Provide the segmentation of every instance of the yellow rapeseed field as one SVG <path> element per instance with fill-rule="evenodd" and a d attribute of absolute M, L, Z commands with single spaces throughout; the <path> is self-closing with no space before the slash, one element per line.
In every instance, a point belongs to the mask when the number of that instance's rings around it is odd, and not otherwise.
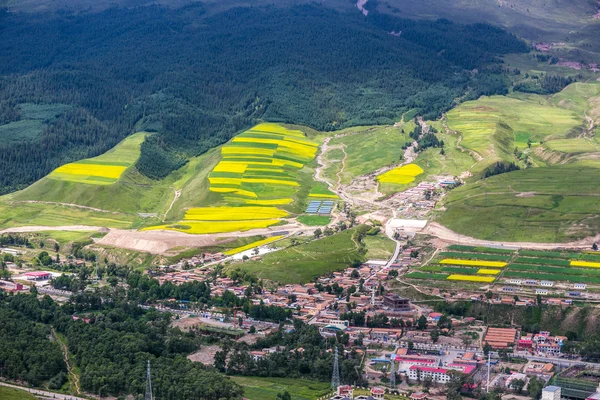
<path fill-rule="evenodd" d="M 222 155 L 242 154 L 244 155 L 248 154 L 253 155 L 257 155 L 274 156 L 275 150 L 263 148 L 253 147 L 232 147 L 224 146 L 222 149 Z"/>
<path fill-rule="evenodd" d="M 298 130 L 289 130 L 282 126 L 275 123 L 262 123 L 250 129 L 250 131 L 284 134 L 290 136 L 295 136 L 299 137 L 304 138 L 304 134 Z"/>
<path fill-rule="evenodd" d="M 247 164 L 245 163 L 240 163 L 224 161 L 222 161 L 217 164 L 213 170 L 213 172 L 223 172 L 242 173 L 246 172 L 247 168 Z"/>
<path fill-rule="evenodd" d="M 259 200 L 251 199 L 243 199 L 243 203 L 250 205 L 261 205 L 265 206 L 274 205 L 284 205 L 289 204 L 294 200 L 291 198 L 283 198 L 279 199 L 266 199 L 262 200 L 258 199 Z"/>
<path fill-rule="evenodd" d="M 326 198 L 337 199 L 340 197 L 334 194 L 325 194 L 311 193 L 310 192 L 309 197 L 318 198 Z"/>
<path fill-rule="evenodd" d="M 472 266 L 490 267 L 497 268 L 504 268 L 507 264 L 506 262 L 492 261 L 467 260 L 459 259 L 444 259 L 439 262 L 441 264 L 459 265 Z"/>
<path fill-rule="evenodd" d="M 235 207 L 224 206 L 220 207 L 210 207 L 192 208 L 186 211 L 184 219 L 186 220 L 205 221 L 236 221 L 257 220 L 261 220 L 286 217 L 288 213 L 275 207 L 257 206 L 247 206 Z"/>
<path fill-rule="evenodd" d="M 87 164 L 72 163 L 61 166 L 54 171 L 58 173 L 77 175 L 96 176 L 114 179 L 118 179 L 127 167 L 115 165 L 109 165 Z"/>
<path fill-rule="evenodd" d="M 598 262 L 578 261 L 573 260 L 570 262 L 570 266 L 575 267 L 598 268 L 600 268 L 600 263 Z"/>
<path fill-rule="evenodd" d="M 225 255 L 231 255 L 239 253 L 253 248 L 262 246 L 269 243 L 276 241 L 284 237 L 285 236 L 273 236 L 275 237 L 270 237 L 262 240 L 251 243 L 247 245 L 243 246 L 230 250 L 224 252 Z"/>
<path fill-rule="evenodd" d="M 468 275 L 452 274 L 445 279 L 449 280 L 460 281 L 481 282 L 489 283 L 493 282 L 496 278 L 494 277 L 480 276 Z"/>
<path fill-rule="evenodd" d="M 500 273 L 502 271 L 495 269 L 483 269 L 483 268 L 478 270 L 477 274 L 488 275 L 496 275 Z"/>
<path fill-rule="evenodd" d="M 415 180 L 415 177 L 423 173 L 422 168 L 415 164 L 410 164 L 395 168 L 387 172 L 382 174 L 377 177 L 378 181 L 384 183 L 403 184 L 407 184 Z"/>
<path fill-rule="evenodd" d="M 48 177 L 54 179 L 73 182 L 100 185 L 109 185 L 115 183 L 128 168 L 135 163 L 139 156 L 140 152 L 140 145 L 148 134 L 144 132 L 138 132 L 126 138 L 116 146 L 102 155 L 61 166 L 49 174 Z"/>
<path fill-rule="evenodd" d="M 169 230 L 178 231 L 191 234 L 206 234 L 223 233 L 265 228 L 277 224 L 281 220 L 273 219 L 268 220 L 232 221 L 221 221 L 217 222 L 209 221 L 183 221 L 177 224 L 169 225 L 161 225 L 141 229 L 143 230 Z"/>

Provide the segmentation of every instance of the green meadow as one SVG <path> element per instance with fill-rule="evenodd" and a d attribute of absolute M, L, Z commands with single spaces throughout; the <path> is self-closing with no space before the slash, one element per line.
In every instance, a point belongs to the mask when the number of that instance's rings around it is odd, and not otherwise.
<path fill-rule="evenodd" d="M 314 381 L 302 379 L 282 378 L 243 377 L 238 375 L 231 378 L 244 388 L 244 397 L 250 400 L 276 400 L 278 394 L 287 391 L 291 394 L 292 400 L 314 400 L 330 393 L 330 383 L 326 382 Z"/>
<path fill-rule="evenodd" d="M 254 273 L 260 278 L 265 278 L 285 284 L 290 283 L 306 283 L 321 275 L 340 270 L 352 265 L 356 261 L 365 261 L 365 257 L 358 244 L 356 238 L 357 229 L 362 229 L 362 226 L 326 237 L 273 252 L 264 255 L 260 261 L 248 261 L 241 264 L 232 264 L 229 268 L 239 268 Z"/>
<path fill-rule="evenodd" d="M 517 241 L 561 242 L 574 240 L 593 235 L 600 229 L 600 186 L 589 183 L 596 181 L 599 170 L 573 165 L 549 167 L 532 168 L 499 175 L 462 186 L 450 192 L 444 203 L 446 211 L 437 216 L 437 220 L 450 229 L 478 238 L 492 240 Z"/>

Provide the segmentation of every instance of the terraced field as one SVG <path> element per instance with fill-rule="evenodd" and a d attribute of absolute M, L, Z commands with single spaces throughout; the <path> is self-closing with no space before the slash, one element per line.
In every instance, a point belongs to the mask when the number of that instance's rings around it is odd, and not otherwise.
<path fill-rule="evenodd" d="M 313 162 L 319 144 L 310 140 L 300 131 L 287 129 L 277 124 L 263 123 L 243 132 L 221 148 L 221 158 L 208 175 L 208 191 L 212 194 L 203 201 L 208 206 L 187 208 L 182 219 L 176 222 L 148 227 L 146 230 L 172 230 L 195 234 L 203 234 L 238 231 L 269 227 L 284 223 L 283 219 L 292 215 L 286 209 L 308 197 L 337 198 L 337 196 L 321 186 L 307 186 L 305 175 L 300 174 L 306 164 Z"/>
<path fill-rule="evenodd" d="M 430 280 L 432 285 L 438 285 L 440 280 L 463 282 L 467 284 L 479 283 L 484 284 L 490 284 L 511 283 L 509 279 L 525 279 L 533 282 L 548 281 L 564 284 L 584 283 L 594 285 L 600 285 L 600 253 L 592 253 L 568 251 L 543 251 L 522 249 L 517 252 L 512 250 L 454 245 L 449 247 L 453 252 L 441 252 L 434 261 L 403 277 L 425 284 Z M 488 256 L 505 257 L 507 262 L 493 261 L 484 261 Z M 496 263 L 493 265 L 484 265 L 488 263 Z"/>
<path fill-rule="evenodd" d="M 554 138 L 565 138 L 571 132 L 576 132 L 583 122 L 584 116 L 575 111 L 562 108 L 550 103 L 542 96 L 528 96 L 526 100 L 502 96 L 491 96 L 464 103 L 452 110 L 447 115 L 448 127 L 462 135 L 461 146 L 479 154 L 482 158 L 475 170 L 480 171 L 497 161 L 514 161 L 513 151 L 515 147 L 525 149 L 529 140 L 535 144 L 547 139 L 550 135 Z"/>
<path fill-rule="evenodd" d="M 64 165 L 58 168 L 47 176 L 52 179 L 98 185 L 109 185 L 117 182 L 127 168 L 131 167 L 138 160 L 140 153 L 140 146 L 147 134 L 146 132 L 139 132 L 124 139 L 118 146 L 99 156 Z"/>

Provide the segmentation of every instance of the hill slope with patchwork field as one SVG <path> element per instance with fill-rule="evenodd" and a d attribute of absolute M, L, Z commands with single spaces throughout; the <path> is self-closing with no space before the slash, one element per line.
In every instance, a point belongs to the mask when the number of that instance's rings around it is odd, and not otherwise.
<path fill-rule="evenodd" d="M 523 169 L 480 180 L 474 180 L 451 192 L 444 202 L 446 210 L 438 216 L 437 220 L 452 230 L 482 239 L 512 241 L 564 242 L 595 235 L 600 230 L 598 191 L 593 183 L 600 172 L 600 140 L 597 135 L 600 124 L 600 83 L 573 83 L 556 95 L 546 96 L 517 94 L 512 97 L 486 97 L 463 104 L 448 113 L 447 126 L 461 136 L 461 146 L 479 155 L 479 161 L 471 170 L 480 177 L 485 168 L 498 161 L 515 163 Z"/>

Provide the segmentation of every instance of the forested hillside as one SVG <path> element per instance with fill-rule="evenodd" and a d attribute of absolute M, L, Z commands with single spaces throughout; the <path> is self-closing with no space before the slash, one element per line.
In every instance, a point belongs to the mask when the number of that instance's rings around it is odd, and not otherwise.
<path fill-rule="evenodd" d="M 236 8 L 217 15 L 208 15 L 202 5 L 196 4 L 174 10 L 154 6 L 129 9 L 113 8 L 98 14 L 76 15 L 65 14 L 28 16 L 0 13 L 0 170 L 0 194 L 29 185 L 63 163 L 100 154 L 131 133 L 135 126 L 160 132 L 145 141 L 137 168 L 148 177 L 160 178 L 182 165 L 186 160 L 230 139 L 234 134 L 260 120 L 301 123 L 324 131 L 355 125 L 392 123 L 408 112 L 432 118 L 451 107 L 457 98 L 474 98 L 482 94 L 506 93 L 509 84 L 501 68 L 493 65 L 496 54 L 527 51 L 525 44 L 510 34 L 487 25 L 458 25 L 447 21 L 419 22 L 379 17 L 373 12 L 367 19 L 358 13 L 344 14 L 316 5 L 287 8 Z M 63 112 L 48 115 L 37 130 L 27 129 L 27 114 L 22 112 L 23 104 L 65 104 Z"/>

